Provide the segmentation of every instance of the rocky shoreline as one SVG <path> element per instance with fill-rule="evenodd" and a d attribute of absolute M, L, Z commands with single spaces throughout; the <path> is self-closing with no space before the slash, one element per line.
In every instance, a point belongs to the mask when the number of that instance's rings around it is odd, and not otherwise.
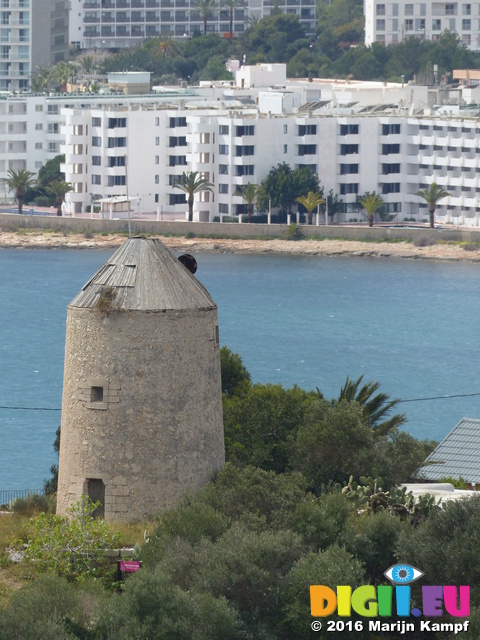
<path fill-rule="evenodd" d="M 424 246 L 417 246 L 409 242 L 364 242 L 353 240 L 321 239 L 296 240 L 276 239 L 235 239 L 168 237 L 158 236 L 171 250 L 189 252 L 250 253 L 271 253 L 301 255 L 346 256 L 357 256 L 414 259 L 427 259 L 457 261 L 480 262 L 480 247 L 463 243 L 441 243 Z M 121 245 L 125 240 L 125 235 L 118 234 L 68 234 L 60 232 L 44 232 L 36 230 L 18 232 L 0 231 L 0 248 L 19 249 L 113 249 Z"/>

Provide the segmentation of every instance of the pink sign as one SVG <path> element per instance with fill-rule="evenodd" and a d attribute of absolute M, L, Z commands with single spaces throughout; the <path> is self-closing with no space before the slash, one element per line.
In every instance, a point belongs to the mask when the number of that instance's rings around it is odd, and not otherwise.
<path fill-rule="evenodd" d="M 119 564 L 119 568 L 120 572 L 125 573 L 132 573 L 138 571 L 141 567 L 141 565 L 140 561 L 125 561 L 121 560 L 118 564 Z"/>

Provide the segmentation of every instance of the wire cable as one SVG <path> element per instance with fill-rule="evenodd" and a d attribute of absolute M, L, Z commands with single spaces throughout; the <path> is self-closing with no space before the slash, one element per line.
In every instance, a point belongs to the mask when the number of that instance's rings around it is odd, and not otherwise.
<path fill-rule="evenodd" d="M 32 407 L 12 406 L 1 406 L 0 404 L 0 409 L 13 410 L 35 411 L 61 411 L 61 409 L 59 408 L 36 407 Z"/>
<path fill-rule="evenodd" d="M 437 396 L 396 400 L 397 404 L 401 403 L 420 402 L 439 400 L 445 400 L 459 398 L 477 397 L 480 396 L 480 392 L 474 392 L 476 393 L 461 394 L 457 394 Z M 41 407 L 6 406 L 0 405 L 0 409 L 9 410 L 38 411 L 61 411 L 61 408 Z M 381 404 L 385 404 L 393 400 L 390 399 Z"/>

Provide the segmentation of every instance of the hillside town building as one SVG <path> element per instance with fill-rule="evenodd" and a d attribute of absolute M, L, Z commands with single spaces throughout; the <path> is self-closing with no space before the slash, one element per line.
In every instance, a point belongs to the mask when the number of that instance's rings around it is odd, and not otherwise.
<path fill-rule="evenodd" d="M 117 48 L 134 47 L 142 44 L 145 39 L 163 37 L 188 38 L 197 33 L 203 34 L 206 26 L 207 33 L 217 33 L 224 37 L 230 38 L 230 9 L 220 2 L 207 18 L 206 23 L 196 0 L 124 0 L 115 2 L 111 0 L 71 0 L 70 41 L 79 48 Z M 313 34 L 316 21 L 316 0 L 246 0 L 237 2 L 233 10 L 233 38 L 245 31 L 251 22 L 259 20 L 271 14 L 275 7 L 285 13 L 296 15 L 309 33 Z"/>
<path fill-rule="evenodd" d="M 38 67 L 46 67 L 67 59 L 69 40 L 69 12 L 70 2 L 66 0 L 1 0 L 0 7 L 0 91 L 17 91 L 26 89 L 30 84 L 31 75 L 36 72 Z"/>
<path fill-rule="evenodd" d="M 424 40 L 438 40 L 444 31 L 448 31 L 458 34 L 458 36 L 469 49 L 476 51 L 480 49 L 480 2 L 412 2 L 408 0 L 365 0 L 364 6 L 365 20 L 365 44 L 370 45 L 376 41 L 386 45 L 401 42 L 410 37 L 414 37 Z"/>
<path fill-rule="evenodd" d="M 137 81 L 136 74 L 115 74 L 116 93 L 4 97 L 0 102 L 0 130 L 5 134 L 0 142 L 0 178 L 11 168 L 25 168 L 36 172 L 45 161 L 63 151 L 65 178 L 74 185 L 65 202 L 65 215 L 83 213 L 100 199 L 125 197 L 128 186 L 132 214 L 149 212 L 185 220 L 186 210 L 185 194 L 174 186 L 175 178 L 184 172 L 199 171 L 213 184 L 212 191 L 195 196 L 194 220 L 210 221 L 246 213 L 246 203 L 236 192 L 239 186 L 263 181 L 272 167 L 284 162 L 293 167 L 308 165 L 317 173 L 324 191 L 336 193 L 344 202 L 335 222 L 364 219 L 356 204 L 357 196 L 374 191 L 381 195 L 395 220 L 427 220 L 427 206 L 415 193 L 434 181 L 452 194 L 438 204 L 436 214 L 438 222 L 478 226 L 480 213 L 480 112 L 477 106 L 479 86 L 427 86 L 323 80 L 287 82 L 283 65 L 258 65 L 238 70 L 236 83 L 203 83 L 198 87 L 156 88 L 155 94 L 131 95 L 117 89 Z"/>

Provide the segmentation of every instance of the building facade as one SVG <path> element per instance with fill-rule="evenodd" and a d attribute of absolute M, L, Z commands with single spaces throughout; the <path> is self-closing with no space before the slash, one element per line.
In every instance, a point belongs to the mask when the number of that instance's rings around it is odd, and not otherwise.
<path fill-rule="evenodd" d="M 45 67 L 67 59 L 69 42 L 69 0 L 1 0 L 0 5 L 0 91 L 17 91 L 27 89 L 30 84 L 30 79 L 39 67 Z"/>
<path fill-rule="evenodd" d="M 374 42 L 389 44 L 401 42 L 410 37 L 416 37 L 423 40 L 438 40 L 445 30 L 456 33 L 468 48 L 475 51 L 480 50 L 480 2 L 410 2 L 406 0 L 395 1 L 387 0 L 365 0 L 364 6 L 365 20 L 365 44 L 370 45 Z"/>
<path fill-rule="evenodd" d="M 316 172 L 326 193 L 332 191 L 342 199 L 342 208 L 335 221 L 363 220 L 356 198 L 372 190 L 381 195 L 390 214 L 397 220 L 428 220 L 426 204 L 415 194 L 433 181 L 452 194 L 440 202 L 436 211 L 439 221 L 477 226 L 480 213 L 480 118 L 478 90 L 466 88 L 428 90 L 424 87 L 326 82 L 288 83 L 270 88 L 252 87 L 260 73 L 243 82 L 244 88 L 230 88 L 231 84 L 172 90 L 150 95 L 93 95 L 9 96 L 0 100 L 0 177 L 5 177 L 9 169 L 24 168 L 34 172 L 58 153 L 65 153 L 64 173 L 74 190 L 66 196 L 65 211 L 69 216 L 87 211 L 98 199 L 126 197 L 128 188 L 132 214 L 156 213 L 158 218 L 185 219 L 187 206 L 184 192 L 174 187 L 175 179 L 184 172 L 197 171 L 213 184 L 212 190 L 195 196 L 194 220 L 208 221 L 245 214 L 246 204 L 236 189 L 249 183 L 261 184 L 272 167 L 283 162 L 293 167 L 308 165 Z M 13 196 L 4 190 L 4 202 Z M 278 79 L 278 69 L 271 69 L 274 78 Z M 472 104 L 463 104 L 467 96 Z"/>
<path fill-rule="evenodd" d="M 208 33 L 217 33 L 228 38 L 230 34 L 230 10 L 220 3 L 207 20 L 206 25 L 195 0 L 115 0 L 71 0 L 70 41 L 79 48 L 119 48 L 139 46 L 147 38 L 170 37 L 180 38 L 190 37 L 196 33 L 204 33 L 205 26 Z M 297 16 L 309 33 L 313 33 L 315 28 L 316 12 L 316 0 L 239 0 L 233 14 L 233 33 L 234 37 L 242 33 L 249 26 L 249 21 L 260 19 L 271 14 L 272 10 L 277 7 L 283 11 Z"/>

